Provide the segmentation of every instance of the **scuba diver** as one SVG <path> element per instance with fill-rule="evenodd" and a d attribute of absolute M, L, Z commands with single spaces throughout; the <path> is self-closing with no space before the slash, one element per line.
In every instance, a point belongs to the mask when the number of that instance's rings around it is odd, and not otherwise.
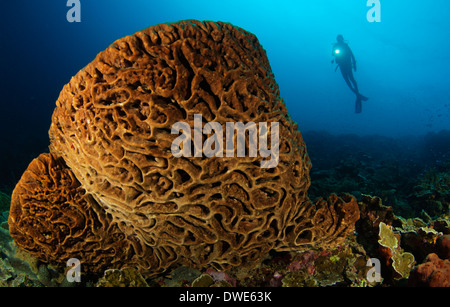
<path fill-rule="evenodd" d="M 353 75 L 352 68 L 356 71 L 356 61 L 354 56 L 348 44 L 344 42 L 344 39 L 342 35 L 337 35 L 337 43 L 333 44 L 332 55 L 336 58 L 332 62 L 336 61 L 337 65 L 336 70 L 339 67 L 343 77 L 348 87 L 356 94 L 356 98 L 355 113 L 361 113 L 362 109 L 361 105 L 361 101 L 367 101 L 368 98 L 359 93 L 358 85 Z"/>

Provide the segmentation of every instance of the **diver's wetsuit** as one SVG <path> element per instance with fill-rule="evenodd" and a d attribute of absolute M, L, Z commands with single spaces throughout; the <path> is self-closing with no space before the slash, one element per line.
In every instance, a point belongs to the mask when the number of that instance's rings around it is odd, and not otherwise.
<path fill-rule="evenodd" d="M 353 75 L 352 67 L 354 67 L 356 71 L 356 61 L 354 56 L 350 48 L 346 43 L 341 40 L 334 44 L 333 49 L 332 55 L 334 56 L 343 77 L 348 86 L 357 96 L 355 108 L 355 113 L 361 113 L 361 100 L 365 101 L 369 99 L 368 98 L 360 94 L 357 83 Z"/>
<path fill-rule="evenodd" d="M 336 62 L 339 66 L 340 70 L 345 81 L 349 87 L 354 93 L 358 95 L 359 93 L 358 87 L 353 75 L 352 68 L 354 65 L 356 68 L 356 61 L 354 56 L 351 50 L 347 44 L 343 42 L 337 42 L 333 47 L 333 56 L 335 56 Z"/>

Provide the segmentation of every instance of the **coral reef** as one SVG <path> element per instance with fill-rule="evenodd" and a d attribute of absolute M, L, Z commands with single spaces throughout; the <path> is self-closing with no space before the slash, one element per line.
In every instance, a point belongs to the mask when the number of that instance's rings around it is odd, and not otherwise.
<path fill-rule="evenodd" d="M 397 229 L 401 234 L 402 246 L 414 254 L 417 261 L 422 262 L 429 253 L 437 252 L 440 254 L 445 254 L 445 247 L 440 245 L 441 241 L 445 246 L 445 241 L 442 242 L 443 234 L 439 229 L 438 225 L 442 220 L 437 220 L 429 224 L 426 223 L 420 219 L 416 218 L 406 220 L 402 218 L 402 227 Z M 445 255 L 444 258 L 448 258 Z M 440 228 L 445 231 L 445 229 Z"/>
<path fill-rule="evenodd" d="M 436 253 L 443 259 L 450 259 L 450 234 L 445 234 L 447 235 L 443 235 L 438 238 L 436 243 L 437 245 L 437 249 Z"/>
<path fill-rule="evenodd" d="M 153 282 L 163 287 L 180 287 L 188 285 L 201 275 L 201 273 L 199 270 L 184 266 L 180 266 L 170 271 L 167 275 L 165 274 L 163 278 L 160 278 Z"/>
<path fill-rule="evenodd" d="M 192 287 L 209 287 L 213 285 L 214 283 L 214 279 L 208 274 L 202 274 L 192 282 Z"/>
<path fill-rule="evenodd" d="M 359 203 L 361 216 L 360 220 L 356 224 L 356 230 L 358 233 L 358 242 L 360 242 L 366 252 L 373 257 L 381 260 L 381 275 L 383 278 L 383 285 L 404 285 L 407 278 L 409 285 L 418 285 L 409 281 L 409 279 L 417 280 L 417 274 L 413 277 L 408 278 L 409 274 L 417 270 L 423 263 L 429 254 L 438 253 L 444 260 L 448 256 L 447 251 L 447 239 L 446 235 L 450 230 L 450 223 L 448 219 L 444 218 L 439 218 L 427 223 L 419 218 L 406 219 L 396 216 L 393 212 L 392 207 L 384 206 L 380 198 L 367 195 L 363 195 L 362 199 Z M 433 270 L 436 266 L 427 266 L 429 271 Z M 416 262 L 417 266 L 413 267 L 413 262 Z"/>
<path fill-rule="evenodd" d="M 339 246 L 331 250 L 313 249 L 301 252 L 292 251 L 284 252 L 272 251 L 255 267 L 238 266 L 222 272 L 209 267 L 198 270 L 183 266 L 176 267 L 156 276 L 142 276 L 137 270 L 128 268 L 108 270 L 102 275 L 82 275 L 83 285 L 102 287 L 109 286 L 192 287 L 296 287 L 300 286 L 315 287 L 330 287 L 413 286 L 444 286 L 449 277 L 448 262 L 450 223 L 448 219 L 438 219 L 429 224 L 419 219 L 405 219 L 395 216 L 391 207 L 383 205 L 380 198 L 363 195 L 363 201 L 358 202 L 361 212 L 361 217 L 356 226 L 357 233 L 351 235 Z M 56 270 L 19 250 L 22 256 L 18 255 L 11 238 L 5 231 L 1 241 L 8 242 L 9 250 L 2 248 L 8 255 L 2 259 L 0 274 L 5 281 L 0 281 L 2 286 L 80 286 L 76 283 L 69 283 L 63 278 L 64 270 Z M 399 252 L 413 254 L 418 265 L 410 272 L 409 278 L 404 278 L 394 269 L 391 248 L 381 246 L 379 241 Z M 369 280 L 368 275 L 371 268 L 368 259 L 377 258 L 381 261 L 381 280 Z M 405 277 L 411 268 L 406 265 L 406 272 L 400 271 Z"/>
<path fill-rule="evenodd" d="M 247 270 L 236 268 L 229 270 L 225 276 L 227 280 L 232 280 L 231 285 L 250 287 L 315 287 L 338 286 L 374 286 L 378 283 L 370 283 L 365 279 L 369 268 L 366 263 L 369 258 L 360 244 L 356 242 L 356 235 L 350 235 L 342 245 L 330 250 L 313 249 L 302 252 L 297 252 L 271 253 L 258 267 Z"/>
<path fill-rule="evenodd" d="M 294 260 L 288 267 L 289 271 L 282 280 L 282 285 L 286 287 L 309 286 L 321 286 L 319 287 L 343 285 L 350 286 L 359 285 L 365 278 L 366 267 L 365 266 L 365 255 L 356 253 L 351 247 L 346 246 L 333 251 L 323 251 L 319 253 L 310 252 L 303 255 L 298 260 Z"/>
<path fill-rule="evenodd" d="M 100 278 L 96 285 L 98 287 L 148 287 L 147 283 L 140 273 L 135 269 L 129 268 L 125 268 L 120 270 L 116 269 L 109 269 L 104 272 L 104 277 Z"/>
<path fill-rule="evenodd" d="M 448 143 L 449 131 L 442 131 L 441 133 L 422 136 L 393 139 L 381 136 L 366 136 L 346 135 L 334 136 L 324 132 L 306 132 L 302 134 L 308 146 L 308 153 L 312 161 L 311 179 L 314 183 L 308 192 L 312 198 L 327 195 L 331 193 L 351 193 L 361 200 L 360 195 L 365 194 L 376 195 L 395 210 L 397 215 L 407 218 L 419 217 L 428 222 L 434 218 L 443 214 L 449 217 L 449 191 L 447 184 L 450 171 L 450 153 Z"/>
<path fill-rule="evenodd" d="M 409 204 L 415 212 L 425 212 L 427 216 L 436 217 L 445 214 L 448 216 L 450 213 L 450 163 L 449 166 L 445 168 L 445 171 L 440 172 L 434 167 L 429 169 L 418 182 L 414 187 L 414 191 L 409 196 Z"/>
<path fill-rule="evenodd" d="M 59 268 L 54 268 L 53 266 L 44 264 L 40 262 L 34 257 L 28 253 L 18 248 L 9 234 L 7 228 L 1 227 L 0 232 L 0 287 L 35 287 L 52 286 L 50 287 L 61 285 L 64 278 L 63 271 Z"/>
<path fill-rule="evenodd" d="M 308 199 L 310 161 L 299 128 L 290 118 L 282 100 L 265 52 L 254 35 L 230 24 L 190 20 L 153 26 L 116 41 L 71 79 L 61 92 L 56 104 L 49 133 L 51 142 L 50 153 L 42 155 L 31 163 L 13 192 L 9 225 L 11 234 L 19 246 L 46 262 L 60 262 L 72 257 L 78 258 L 93 271 L 130 266 L 137 267 L 142 274 L 156 274 L 177 263 L 200 269 L 209 265 L 222 270 L 235 266 L 254 265 L 271 250 L 283 251 L 304 250 L 315 247 L 334 248 L 352 232 L 359 213 L 355 198 L 349 195 L 335 196 L 319 199 L 315 204 Z M 195 128 L 197 114 L 207 121 L 216 123 L 225 130 L 226 122 L 279 123 L 279 143 L 271 145 L 279 147 L 279 154 L 275 158 L 276 166 L 261 167 L 268 162 L 262 156 L 230 157 L 205 157 L 194 140 L 193 156 L 175 157 L 172 153 L 173 142 L 177 136 L 170 131 L 175 123 L 185 122 L 191 130 Z M 250 145 L 246 143 L 245 152 L 249 153 Z"/>

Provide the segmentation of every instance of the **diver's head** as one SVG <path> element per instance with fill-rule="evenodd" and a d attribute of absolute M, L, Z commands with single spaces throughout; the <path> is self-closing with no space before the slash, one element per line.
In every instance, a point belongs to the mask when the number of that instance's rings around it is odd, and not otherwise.
<path fill-rule="evenodd" d="M 337 42 L 342 43 L 344 40 L 343 36 L 340 34 L 336 37 Z"/>

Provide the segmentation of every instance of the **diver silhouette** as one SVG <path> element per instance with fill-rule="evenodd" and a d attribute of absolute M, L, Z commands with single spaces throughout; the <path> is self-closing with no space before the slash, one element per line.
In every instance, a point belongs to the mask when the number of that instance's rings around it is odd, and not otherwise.
<path fill-rule="evenodd" d="M 342 35 L 337 35 L 337 42 L 333 45 L 332 54 L 335 58 L 332 62 L 336 61 L 337 65 L 335 72 L 339 66 L 342 75 L 346 83 L 350 89 L 356 94 L 355 113 L 361 113 L 362 110 L 361 101 L 366 101 L 369 99 L 361 94 L 360 94 L 357 83 L 354 77 L 352 70 L 353 68 L 356 73 L 356 62 L 355 57 L 348 44 L 344 42 L 344 39 Z"/>

